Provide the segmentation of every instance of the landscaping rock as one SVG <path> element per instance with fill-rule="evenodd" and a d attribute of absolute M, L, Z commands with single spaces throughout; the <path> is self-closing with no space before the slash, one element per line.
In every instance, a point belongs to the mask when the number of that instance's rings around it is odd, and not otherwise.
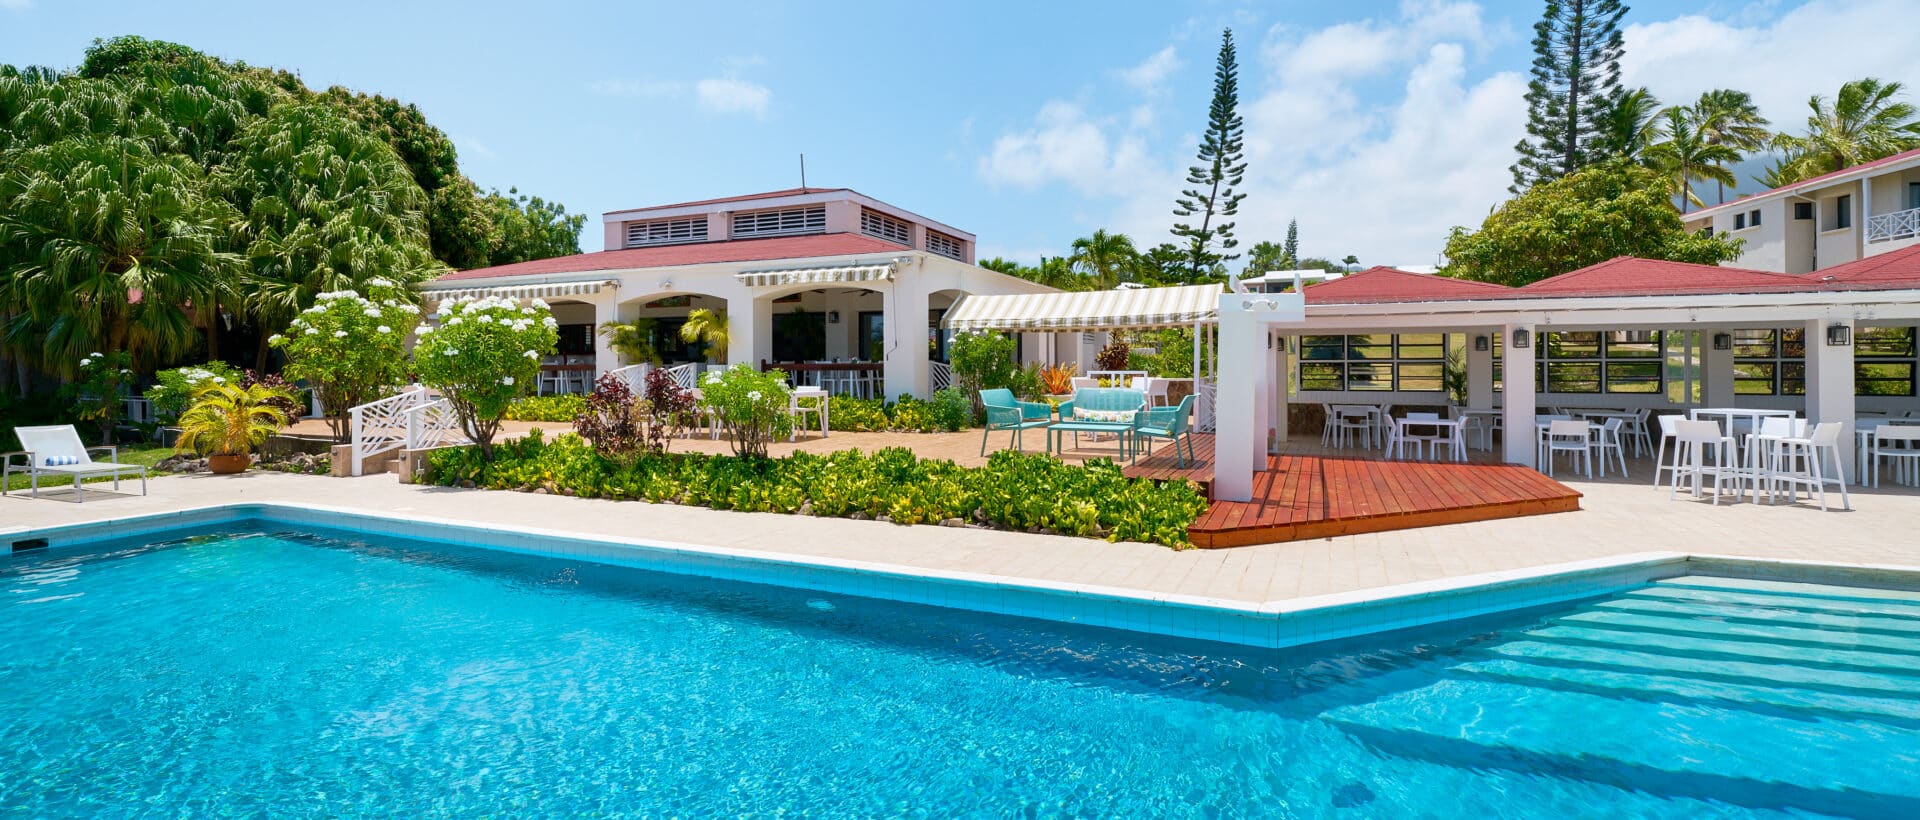
<path fill-rule="evenodd" d="M 809 516 L 813 515 L 813 509 L 810 501 L 802 503 L 799 508 L 795 511 L 795 514 L 803 516 Z"/>
<path fill-rule="evenodd" d="M 471 489 L 475 487 L 475 483 L 470 480 L 463 480 L 459 483 L 462 488 Z"/>
<path fill-rule="evenodd" d="M 851 520 L 871 520 L 871 516 L 864 512 L 855 512 L 848 516 Z"/>
<path fill-rule="evenodd" d="M 548 490 L 544 487 L 537 487 L 531 493 L 539 495 L 546 495 L 550 494 Z"/>
<path fill-rule="evenodd" d="M 892 519 L 889 515 L 882 515 L 876 516 L 874 520 L 885 523 L 892 523 Z"/>
<path fill-rule="evenodd" d="M 964 519 L 957 517 L 945 518 L 940 522 L 941 526 L 948 527 L 966 527 L 967 523 Z"/>

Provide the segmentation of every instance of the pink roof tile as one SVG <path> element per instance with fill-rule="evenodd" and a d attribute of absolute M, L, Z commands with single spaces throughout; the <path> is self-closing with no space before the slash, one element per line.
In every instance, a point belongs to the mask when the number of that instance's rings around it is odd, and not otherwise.
<path fill-rule="evenodd" d="M 1365 302 L 1406 302 L 1498 298 L 1513 292 L 1512 288 L 1496 284 L 1446 277 L 1433 274 L 1418 274 L 1387 267 L 1374 267 L 1362 271 L 1307 286 L 1302 291 L 1307 304 L 1347 304 Z"/>
<path fill-rule="evenodd" d="M 1738 293 L 1805 290 L 1805 280 L 1795 275 L 1754 270 L 1623 256 L 1531 283 L 1519 289 L 1521 297 L 1550 296 L 1622 296 L 1703 293 Z"/>
<path fill-rule="evenodd" d="M 1824 289 L 1875 289 L 1904 287 L 1920 289 L 1920 245 L 1915 245 L 1806 274 L 1802 278 L 1816 282 Z"/>
<path fill-rule="evenodd" d="M 898 253 L 909 249 L 897 244 L 852 233 L 832 233 L 800 236 L 709 242 L 594 252 L 449 273 L 438 278 L 440 282 L 499 277 L 544 275 L 733 262 L 812 258 L 867 253 Z"/>

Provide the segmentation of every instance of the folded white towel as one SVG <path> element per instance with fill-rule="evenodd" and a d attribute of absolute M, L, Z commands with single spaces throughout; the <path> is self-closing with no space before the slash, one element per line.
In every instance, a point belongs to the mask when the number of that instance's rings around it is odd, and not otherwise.
<path fill-rule="evenodd" d="M 80 463 L 80 458 L 73 456 L 47 456 L 44 461 L 44 466 L 68 466 Z"/>

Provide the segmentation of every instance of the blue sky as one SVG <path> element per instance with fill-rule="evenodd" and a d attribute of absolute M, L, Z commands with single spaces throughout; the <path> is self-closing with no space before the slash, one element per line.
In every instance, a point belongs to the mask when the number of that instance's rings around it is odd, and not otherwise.
<path fill-rule="evenodd" d="M 1372 2 L 896 3 L 408 3 L 89 2 L 85 0 L 0 0 L 0 62 L 74 66 L 91 38 L 127 33 L 181 42 L 218 56 L 295 70 L 313 87 L 339 84 L 413 101 L 458 142 L 463 169 L 483 186 L 516 187 L 591 215 L 585 241 L 594 244 L 601 211 L 795 186 L 798 154 L 806 152 L 809 184 L 849 187 L 979 234 L 982 253 L 1032 261 L 1101 226 L 1130 233 L 1144 246 L 1161 241 L 1204 117 L 1220 30 L 1232 26 L 1239 43 L 1250 168 L 1239 232 L 1244 245 L 1281 235 L 1289 218 L 1299 219 L 1304 254 L 1391 264 L 1432 264 L 1451 224 L 1475 224 L 1504 194 L 1512 145 L 1520 136 L 1533 2 Z M 1713 86 L 1748 89 L 1777 122 L 1802 123 L 1807 96 L 1868 74 L 1920 86 L 1920 50 L 1886 21 L 1911 18 L 1912 0 L 1765 2 L 1637 2 L 1628 16 L 1627 81 L 1679 102 Z"/>

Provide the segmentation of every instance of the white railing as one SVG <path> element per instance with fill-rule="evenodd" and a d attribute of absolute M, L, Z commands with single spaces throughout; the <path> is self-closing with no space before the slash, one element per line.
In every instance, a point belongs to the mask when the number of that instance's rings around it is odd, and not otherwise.
<path fill-rule="evenodd" d="M 450 446 L 466 443 L 471 440 L 459 428 L 457 415 L 450 404 L 444 399 L 435 398 L 424 403 L 414 405 L 405 411 L 406 449 L 419 450 Z"/>
<path fill-rule="evenodd" d="M 687 363 L 665 369 L 669 376 L 683 389 L 691 390 L 696 388 L 701 365 L 697 363 Z"/>
<path fill-rule="evenodd" d="M 363 475 L 363 465 L 368 458 L 398 449 L 409 444 L 409 410 L 432 401 L 426 387 L 419 385 L 412 385 L 395 395 L 350 408 L 351 475 L 357 476 Z"/>
<path fill-rule="evenodd" d="M 1866 241 L 1874 242 L 1913 237 L 1920 234 L 1920 207 L 1905 210 L 1869 216 L 1866 223 Z"/>
<path fill-rule="evenodd" d="M 1216 401 L 1217 385 L 1214 379 L 1195 379 L 1196 413 L 1196 427 L 1200 432 L 1213 433 L 1216 427 Z"/>
<path fill-rule="evenodd" d="M 653 368 L 651 363 L 644 362 L 637 364 L 625 366 L 609 371 L 609 375 L 615 375 L 621 378 L 635 394 L 644 394 L 647 377 Z"/>
<path fill-rule="evenodd" d="M 950 387 L 953 383 L 952 370 L 949 364 L 935 361 L 929 363 L 931 378 L 931 387 L 934 392 Z"/>

